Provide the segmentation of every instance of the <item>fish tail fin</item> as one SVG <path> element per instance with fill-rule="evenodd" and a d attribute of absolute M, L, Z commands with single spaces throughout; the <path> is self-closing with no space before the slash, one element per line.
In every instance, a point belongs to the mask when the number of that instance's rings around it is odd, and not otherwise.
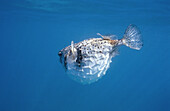
<path fill-rule="evenodd" d="M 122 39 L 121 40 L 122 44 L 127 45 L 125 46 L 129 47 L 133 49 L 140 50 L 142 48 L 143 44 L 140 31 L 137 27 L 136 25 L 130 24 L 127 28 Z"/>

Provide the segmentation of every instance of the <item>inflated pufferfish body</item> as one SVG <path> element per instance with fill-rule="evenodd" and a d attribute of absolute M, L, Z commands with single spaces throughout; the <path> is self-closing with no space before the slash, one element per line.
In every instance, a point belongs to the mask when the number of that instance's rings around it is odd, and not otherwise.
<path fill-rule="evenodd" d="M 117 39 L 113 39 L 112 36 L 104 36 L 98 33 L 96 33 L 102 37 L 103 38 L 93 38 L 86 40 L 83 41 L 76 44 L 74 44 L 72 40 L 71 45 L 59 51 L 60 61 L 64 66 L 66 70 L 68 75 L 74 80 L 81 83 L 85 84 L 89 84 L 94 82 L 96 81 L 104 75 L 106 74 L 107 69 L 108 69 L 111 62 L 112 57 L 113 57 L 118 54 L 118 46 L 123 45 L 123 44 L 131 48 L 138 50 L 140 50 L 143 44 L 141 40 L 141 36 L 140 32 L 136 26 L 134 25 L 129 25 L 125 33 L 123 38 L 119 40 Z"/>

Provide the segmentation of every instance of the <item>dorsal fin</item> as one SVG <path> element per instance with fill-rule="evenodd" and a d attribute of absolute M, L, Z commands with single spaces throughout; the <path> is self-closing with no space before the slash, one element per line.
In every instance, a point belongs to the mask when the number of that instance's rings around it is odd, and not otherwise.
<path fill-rule="evenodd" d="M 105 40 L 117 40 L 117 36 L 115 35 L 102 35 L 99 33 L 96 34 L 100 36 Z"/>

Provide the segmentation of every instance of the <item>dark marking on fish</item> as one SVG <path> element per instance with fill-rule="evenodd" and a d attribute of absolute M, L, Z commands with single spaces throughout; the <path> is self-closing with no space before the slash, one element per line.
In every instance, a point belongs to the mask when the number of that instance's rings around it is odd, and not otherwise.
<path fill-rule="evenodd" d="M 77 58 L 76 62 L 77 62 L 79 67 L 81 67 L 82 58 L 82 54 L 80 49 L 77 49 Z"/>

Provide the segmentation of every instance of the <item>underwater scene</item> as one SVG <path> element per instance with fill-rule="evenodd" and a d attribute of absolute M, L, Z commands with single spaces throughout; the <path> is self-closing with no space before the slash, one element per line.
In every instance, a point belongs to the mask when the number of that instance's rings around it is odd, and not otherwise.
<path fill-rule="evenodd" d="M 170 111 L 170 21 L 170 1 L 168 0 L 95 0 L 5 0 L 0 0 L 0 111 Z"/>

